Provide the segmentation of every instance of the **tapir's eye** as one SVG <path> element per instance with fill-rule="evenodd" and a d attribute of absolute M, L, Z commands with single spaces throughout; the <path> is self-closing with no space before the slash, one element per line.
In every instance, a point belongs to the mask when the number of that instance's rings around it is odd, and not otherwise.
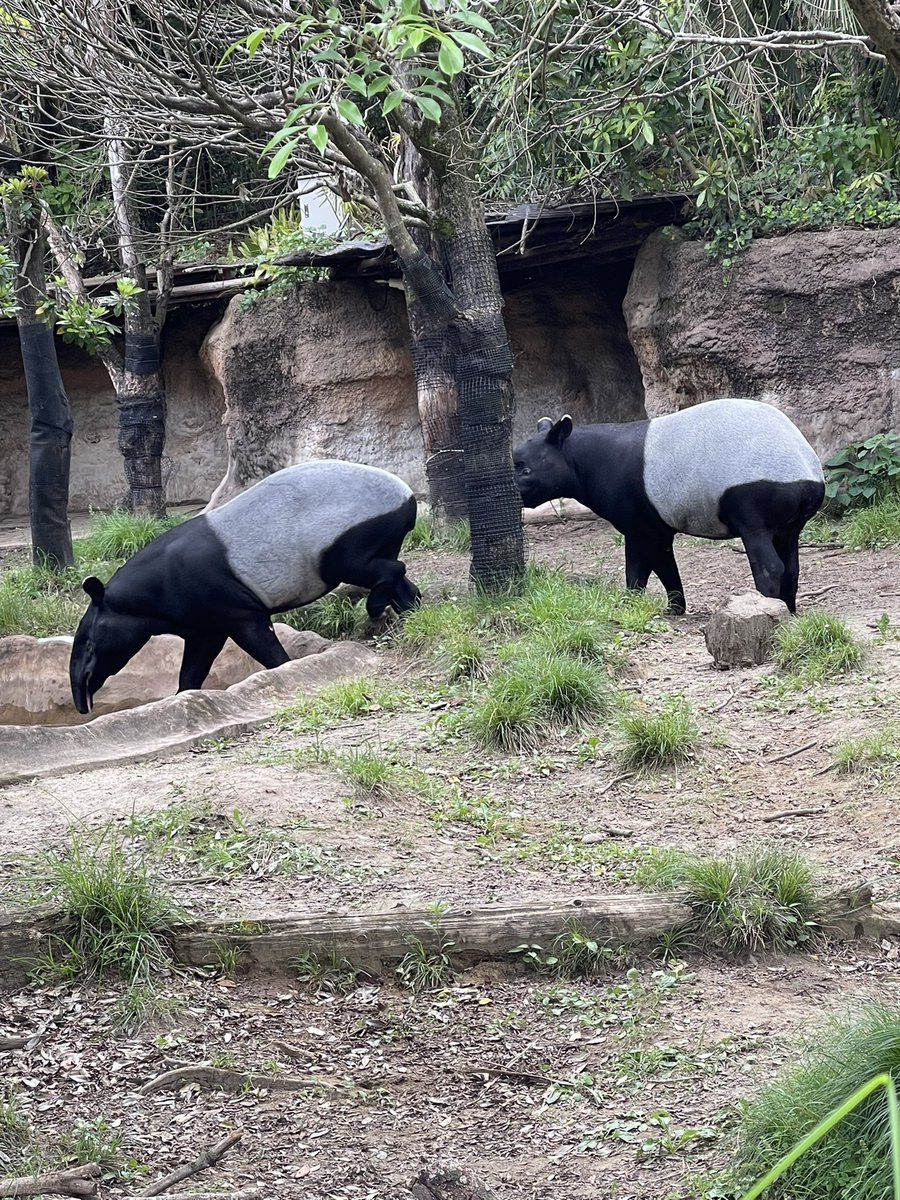
<path fill-rule="evenodd" d="M 523 462 L 514 462 L 514 468 L 516 473 L 525 476 L 530 475 L 530 470 Z"/>

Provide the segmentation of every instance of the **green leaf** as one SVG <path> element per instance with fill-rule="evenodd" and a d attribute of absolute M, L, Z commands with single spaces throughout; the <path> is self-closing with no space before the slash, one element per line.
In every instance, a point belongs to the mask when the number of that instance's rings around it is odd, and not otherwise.
<path fill-rule="evenodd" d="M 441 43 L 438 59 L 438 64 L 442 72 L 447 76 L 451 78 L 462 71 L 464 66 L 464 60 L 461 50 L 449 37 L 443 37 Z"/>
<path fill-rule="evenodd" d="M 294 137 L 289 141 L 284 143 L 273 158 L 269 166 L 267 174 L 269 179 L 273 179 L 279 175 L 285 166 L 291 154 L 296 147 L 299 141 L 299 137 Z"/>
<path fill-rule="evenodd" d="M 474 28 L 479 29 L 488 34 L 493 35 L 494 29 L 488 20 L 481 15 L 468 9 L 460 9 L 457 19 Z"/>
<path fill-rule="evenodd" d="M 289 29 L 293 26 L 294 22 L 281 22 L 271 30 L 271 36 L 273 41 L 279 38 Z"/>
<path fill-rule="evenodd" d="M 323 155 L 328 144 L 329 136 L 326 128 L 320 124 L 315 124 L 308 127 L 306 132 L 309 139 L 319 152 Z"/>
<path fill-rule="evenodd" d="M 641 128 L 642 135 L 648 145 L 654 145 L 654 133 L 652 127 L 648 122 L 644 121 Z"/>
<path fill-rule="evenodd" d="M 382 115 L 386 116 L 400 105 L 404 99 L 404 92 L 397 90 L 393 90 L 385 98 L 382 104 Z"/>
<path fill-rule="evenodd" d="M 246 38 L 246 42 L 248 57 L 252 59 L 257 51 L 260 45 L 267 35 L 269 31 L 265 28 L 261 28 L 256 30 Z"/>
<path fill-rule="evenodd" d="M 361 112 L 356 103 L 348 99 L 339 99 L 336 104 L 337 111 L 343 118 L 352 124 L 359 125 L 364 125 L 364 119 Z"/>
<path fill-rule="evenodd" d="M 461 45 L 484 57 L 489 58 L 493 57 L 493 53 L 479 36 L 470 32 L 455 30 L 452 37 Z"/>
<path fill-rule="evenodd" d="M 413 99 L 415 103 L 426 118 L 431 120 L 436 123 L 439 123 L 441 118 L 441 107 L 436 101 L 428 97 L 415 95 Z"/>
<path fill-rule="evenodd" d="M 387 89 L 391 83 L 391 77 L 386 75 L 381 75 L 368 84 L 366 95 L 370 97 L 380 93 Z"/>
<path fill-rule="evenodd" d="M 348 87 L 363 96 L 367 96 L 369 94 L 365 80 L 357 74 L 351 73 L 345 77 L 345 82 Z"/>
<path fill-rule="evenodd" d="M 293 131 L 290 125 L 285 125 L 283 128 L 276 132 L 263 149 L 262 156 L 268 153 L 287 137 L 291 135 Z"/>

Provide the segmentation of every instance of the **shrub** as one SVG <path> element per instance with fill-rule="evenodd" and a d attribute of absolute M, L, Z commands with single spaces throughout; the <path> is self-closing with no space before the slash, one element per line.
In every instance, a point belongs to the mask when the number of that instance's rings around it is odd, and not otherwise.
<path fill-rule="evenodd" d="M 838 512 L 863 508 L 900 492 L 900 433 L 891 431 L 874 435 L 864 440 L 852 443 L 841 450 L 825 462 L 826 482 L 826 497 L 828 506 Z"/>

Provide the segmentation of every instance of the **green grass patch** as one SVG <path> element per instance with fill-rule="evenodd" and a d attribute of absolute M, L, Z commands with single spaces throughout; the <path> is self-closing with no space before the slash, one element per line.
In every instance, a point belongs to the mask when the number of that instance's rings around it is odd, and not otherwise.
<path fill-rule="evenodd" d="M 622 967 L 627 963 L 628 951 L 626 947 L 612 947 L 600 941 L 574 919 L 568 923 L 565 931 L 554 940 L 548 952 L 537 944 L 524 944 L 512 949 L 509 954 L 517 957 L 523 964 L 539 972 L 552 974 L 562 979 L 596 976 L 607 971 L 612 967 Z"/>
<path fill-rule="evenodd" d="M 851 550 L 878 550 L 900 545 L 900 493 L 895 491 L 867 506 L 851 510 L 839 527 L 838 536 L 842 545 Z"/>
<path fill-rule="evenodd" d="M 573 870 L 611 883 L 630 882 L 639 866 L 652 852 L 648 848 L 625 845 L 613 839 L 596 842 L 584 842 L 581 833 L 575 833 L 555 824 L 542 833 L 524 837 L 513 853 L 517 859 L 538 862 L 542 867 L 566 871 Z"/>
<path fill-rule="evenodd" d="M 622 715 L 619 719 L 621 742 L 619 754 L 623 766 L 630 769 L 649 771 L 671 767 L 687 761 L 692 757 L 699 738 L 699 731 L 693 709 L 682 696 L 669 696 L 663 700 L 658 710 L 637 710 Z"/>
<path fill-rule="evenodd" d="M 394 971 L 400 986 L 417 993 L 448 987 L 453 981 L 454 969 L 450 953 L 454 944 L 441 936 L 435 948 L 429 948 L 419 939 L 410 936 L 405 942 L 409 948 Z"/>
<path fill-rule="evenodd" d="M 179 516 L 171 516 L 163 518 L 135 514 L 124 510 L 115 509 L 108 513 L 97 513 L 92 515 L 89 531 L 85 537 L 79 540 L 79 547 L 83 556 L 103 560 L 127 560 L 164 532 L 182 523 L 186 518 Z"/>
<path fill-rule="evenodd" d="M 534 749 L 555 730 L 565 727 L 582 727 L 585 722 L 599 719 L 607 715 L 614 702 L 608 675 L 589 662 L 556 655 L 539 647 L 528 647 L 499 670 L 489 679 L 482 697 L 474 702 L 468 716 L 468 727 L 477 742 L 487 748 L 518 752 Z"/>
<path fill-rule="evenodd" d="M 505 839 L 518 839 L 522 833 L 522 820 L 510 812 L 509 807 L 490 798 L 465 798 L 458 789 L 454 788 L 449 796 L 445 797 L 434 806 L 431 813 L 432 822 L 436 830 L 442 831 L 449 825 L 461 825 L 472 828 L 476 834 L 476 845 L 493 846 Z"/>
<path fill-rule="evenodd" d="M 364 639 L 370 633 L 371 625 L 364 601 L 341 594 L 330 593 L 308 605 L 282 613 L 278 619 L 300 631 L 310 631 L 330 640 Z"/>
<path fill-rule="evenodd" d="M 275 720 L 279 728 L 297 734 L 323 729 L 344 719 L 371 715 L 383 711 L 396 709 L 400 705 L 402 698 L 399 693 L 387 685 L 368 677 L 359 677 L 329 684 L 312 696 L 304 697 L 276 713 Z"/>
<path fill-rule="evenodd" d="M 20 1094 L 15 1084 L 7 1083 L 0 1085 L 0 1168 L 3 1173 L 16 1174 L 15 1169 L 33 1140 L 31 1125 L 27 1112 L 20 1098 Z"/>
<path fill-rule="evenodd" d="M 821 611 L 814 611 L 794 617 L 778 626 L 774 639 L 774 661 L 785 680 L 801 686 L 820 682 L 854 670 L 861 664 L 864 656 L 863 646 L 844 621 L 832 614 Z"/>
<path fill-rule="evenodd" d="M 349 960 L 332 950 L 330 954 L 322 955 L 312 951 L 305 951 L 293 961 L 300 981 L 316 992 L 334 995 L 345 995 L 355 990 L 366 976 L 365 972 L 354 966 Z"/>
<path fill-rule="evenodd" d="M 896 780 L 900 765 L 900 725 L 891 724 L 868 736 L 846 740 L 836 747 L 832 756 L 832 762 L 838 771 L 847 774 L 860 774 L 873 775 L 885 780 Z"/>
<path fill-rule="evenodd" d="M 453 551 L 463 553 L 471 548 L 471 533 L 467 520 L 455 523 L 445 531 L 437 530 L 431 517 L 420 513 L 417 517 L 413 530 L 406 537 L 403 544 L 403 551 Z"/>
<path fill-rule="evenodd" d="M 810 864 L 798 854 L 777 847 L 756 847 L 747 852 L 708 860 L 679 850 L 653 851 L 634 873 L 634 883 L 655 890 L 682 890 L 693 912 L 689 933 L 701 944 L 733 955 L 764 949 L 787 950 L 808 944 L 815 934 L 820 906 L 816 877 Z"/>
<path fill-rule="evenodd" d="M 132 984 L 121 993 L 110 1011 L 112 1024 L 128 1037 L 133 1037 L 149 1027 L 172 1024 L 184 1010 L 185 1004 L 176 997 L 167 996 L 151 982 Z"/>
<path fill-rule="evenodd" d="M 66 979 L 102 978 L 110 974 L 120 974 L 128 983 L 147 982 L 170 961 L 165 937 L 170 924 L 179 917 L 177 906 L 161 892 L 144 863 L 131 861 L 122 842 L 107 832 L 93 839 L 75 833 L 66 853 L 48 852 L 38 860 L 51 895 L 63 908 L 67 928 L 64 934 L 53 936 L 36 968 L 39 977 Z"/>
<path fill-rule="evenodd" d="M 731 1181 L 735 1196 L 767 1172 L 787 1152 L 872 1078 L 884 1074 L 900 1081 L 900 1010 L 880 1003 L 866 1003 L 833 1020 L 803 1042 L 798 1063 L 763 1089 L 758 1098 L 745 1107 L 738 1131 L 739 1149 Z M 766 1195 L 787 1200 L 888 1200 L 892 1197 L 891 1136 L 883 1090 L 871 1093 L 794 1163 Z"/>

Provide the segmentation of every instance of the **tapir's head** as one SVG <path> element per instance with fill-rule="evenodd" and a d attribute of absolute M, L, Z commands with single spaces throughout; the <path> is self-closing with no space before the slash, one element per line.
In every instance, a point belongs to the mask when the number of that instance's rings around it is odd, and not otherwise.
<path fill-rule="evenodd" d="M 138 617 L 114 611 L 108 603 L 103 583 L 94 576 L 84 580 L 83 588 L 92 601 L 76 631 L 70 662 L 70 682 L 74 703 L 79 713 L 86 714 L 91 710 L 93 697 L 109 677 L 120 671 L 147 641 L 150 635 L 147 621 Z"/>
<path fill-rule="evenodd" d="M 550 418 L 543 418 L 538 422 L 537 431 L 533 436 L 514 450 L 513 457 L 516 480 L 524 507 L 534 507 L 550 500 L 573 495 L 576 483 L 572 466 L 565 452 L 565 443 L 573 428 L 572 418 L 566 414 L 554 424 Z"/>

